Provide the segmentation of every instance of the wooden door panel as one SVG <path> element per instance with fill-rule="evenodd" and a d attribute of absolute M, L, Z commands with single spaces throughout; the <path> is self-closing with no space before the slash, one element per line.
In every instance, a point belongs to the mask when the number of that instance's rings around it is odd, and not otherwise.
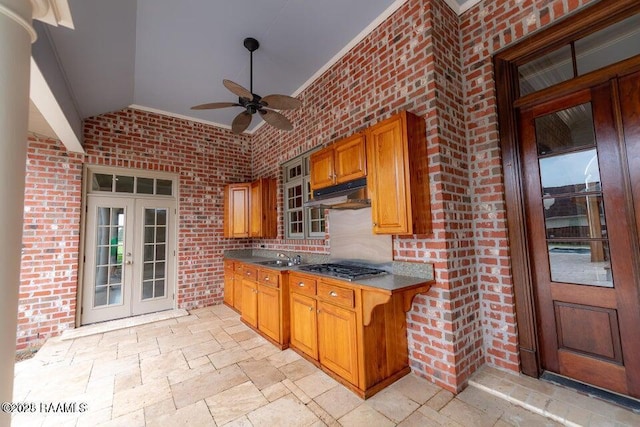
<path fill-rule="evenodd" d="M 624 366 L 609 363 L 609 362 L 589 357 L 584 357 L 575 353 L 562 350 L 558 351 L 559 369 L 562 375 L 587 383 L 596 385 L 600 387 L 624 394 L 628 394 L 629 390 L 627 386 L 627 371 Z"/>
<path fill-rule="evenodd" d="M 408 172 L 405 167 L 404 139 L 402 133 L 402 123 L 400 119 L 378 125 L 368 131 L 367 138 L 370 183 L 369 187 L 372 199 L 372 214 L 375 233 L 402 234 L 409 232 L 408 213 L 410 202 L 406 192 L 406 176 Z"/>
<path fill-rule="evenodd" d="M 242 307 L 242 290 L 243 292 L 242 279 L 243 279 L 242 275 L 236 273 L 234 276 L 234 287 L 233 306 L 236 310 L 241 311 Z"/>
<path fill-rule="evenodd" d="M 336 183 L 342 183 L 366 176 L 366 165 L 365 140 L 363 134 L 357 134 L 345 140 L 340 142 L 335 146 L 335 161 Z"/>
<path fill-rule="evenodd" d="M 318 333 L 319 353 L 320 363 L 354 385 L 358 384 L 357 353 L 356 313 L 330 304 L 318 302 Z"/>
<path fill-rule="evenodd" d="M 558 349 L 566 350 L 611 361 L 622 365 L 621 343 L 617 315 L 617 310 L 604 308 L 554 301 L 555 316 L 558 339 Z"/>
<path fill-rule="evenodd" d="M 315 299 L 293 292 L 290 297 L 291 305 L 291 344 L 296 348 L 316 360 L 318 360 L 317 313 L 316 312 L 317 308 Z"/>
<path fill-rule="evenodd" d="M 258 292 L 257 296 L 258 300 L 258 311 L 257 315 L 258 319 L 258 329 L 266 335 L 276 341 L 280 343 L 280 302 L 279 291 L 271 287 L 259 284 L 257 288 Z"/>
<path fill-rule="evenodd" d="M 255 282 L 243 278 L 242 283 L 242 319 L 252 326 L 257 327 L 258 318 L 257 317 L 257 286 Z"/>
<path fill-rule="evenodd" d="M 310 185 L 312 191 L 318 189 L 327 187 L 335 184 L 334 157 L 334 152 L 332 147 L 328 147 L 312 154 L 310 157 Z"/>

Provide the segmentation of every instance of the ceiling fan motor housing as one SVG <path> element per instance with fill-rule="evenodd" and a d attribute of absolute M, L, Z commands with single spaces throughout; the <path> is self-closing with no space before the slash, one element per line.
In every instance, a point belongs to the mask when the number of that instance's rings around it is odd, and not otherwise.
<path fill-rule="evenodd" d="M 245 48 L 251 52 L 256 51 L 259 47 L 259 42 L 254 38 L 249 37 L 244 39 L 244 44 Z"/>

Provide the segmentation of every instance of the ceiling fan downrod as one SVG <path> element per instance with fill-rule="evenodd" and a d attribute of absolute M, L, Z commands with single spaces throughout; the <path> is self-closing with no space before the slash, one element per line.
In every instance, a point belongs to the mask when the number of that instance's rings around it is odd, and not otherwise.
<path fill-rule="evenodd" d="M 253 95 L 253 52 L 259 48 L 259 42 L 254 38 L 249 37 L 245 38 L 243 43 L 245 47 L 250 53 L 250 91 Z"/>

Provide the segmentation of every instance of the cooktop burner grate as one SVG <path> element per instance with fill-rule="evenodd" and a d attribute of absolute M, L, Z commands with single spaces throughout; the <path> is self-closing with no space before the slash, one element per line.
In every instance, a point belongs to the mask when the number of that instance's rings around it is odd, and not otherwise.
<path fill-rule="evenodd" d="M 357 279 L 364 279 L 383 275 L 388 273 L 386 271 L 379 269 L 364 266 L 335 263 L 328 263 L 326 264 L 318 264 L 302 266 L 298 267 L 299 270 L 326 275 L 351 281 Z"/>

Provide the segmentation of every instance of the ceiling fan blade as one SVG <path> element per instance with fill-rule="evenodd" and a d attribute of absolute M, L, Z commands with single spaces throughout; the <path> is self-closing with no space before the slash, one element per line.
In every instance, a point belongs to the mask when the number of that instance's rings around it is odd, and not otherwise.
<path fill-rule="evenodd" d="M 250 124 L 252 119 L 252 115 L 247 111 L 243 111 L 235 117 L 232 123 L 232 132 L 237 134 L 241 134 Z"/>
<path fill-rule="evenodd" d="M 217 109 L 230 107 L 237 106 L 241 106 L 240 104 L 231 102 L 213 102 L 215 103 L 210 103 L 202 104 L 191 107 L 191 110 Z"/>
<path fill-rule="evenodd" d="M 283 115 L 275 111 L 266 109 L 260 109 L 259 112 L 264 120 L 269 124 L 277 128 L 282 130 L 289 131 L 293 129 L 291 122 Z"/>
<path fill-rule="evenodd" d="M 230 80 L 224 79 L 223 84 L 227 89 L 239 97 L 244 98 L 251 100 L 253 99 L 253 94 L 248 90 L 242 86 Z"/>
<path fill-rule="evenodd" d="M 268 95 L 262 98 L 261 101 L 266 106 L 273 109 L 282 110 L 288 110 L 297 109 L 302 106 L 302 102 L 295 98 L 289 96 L 277 94 L 271 94 L 273 95 Z"/>

